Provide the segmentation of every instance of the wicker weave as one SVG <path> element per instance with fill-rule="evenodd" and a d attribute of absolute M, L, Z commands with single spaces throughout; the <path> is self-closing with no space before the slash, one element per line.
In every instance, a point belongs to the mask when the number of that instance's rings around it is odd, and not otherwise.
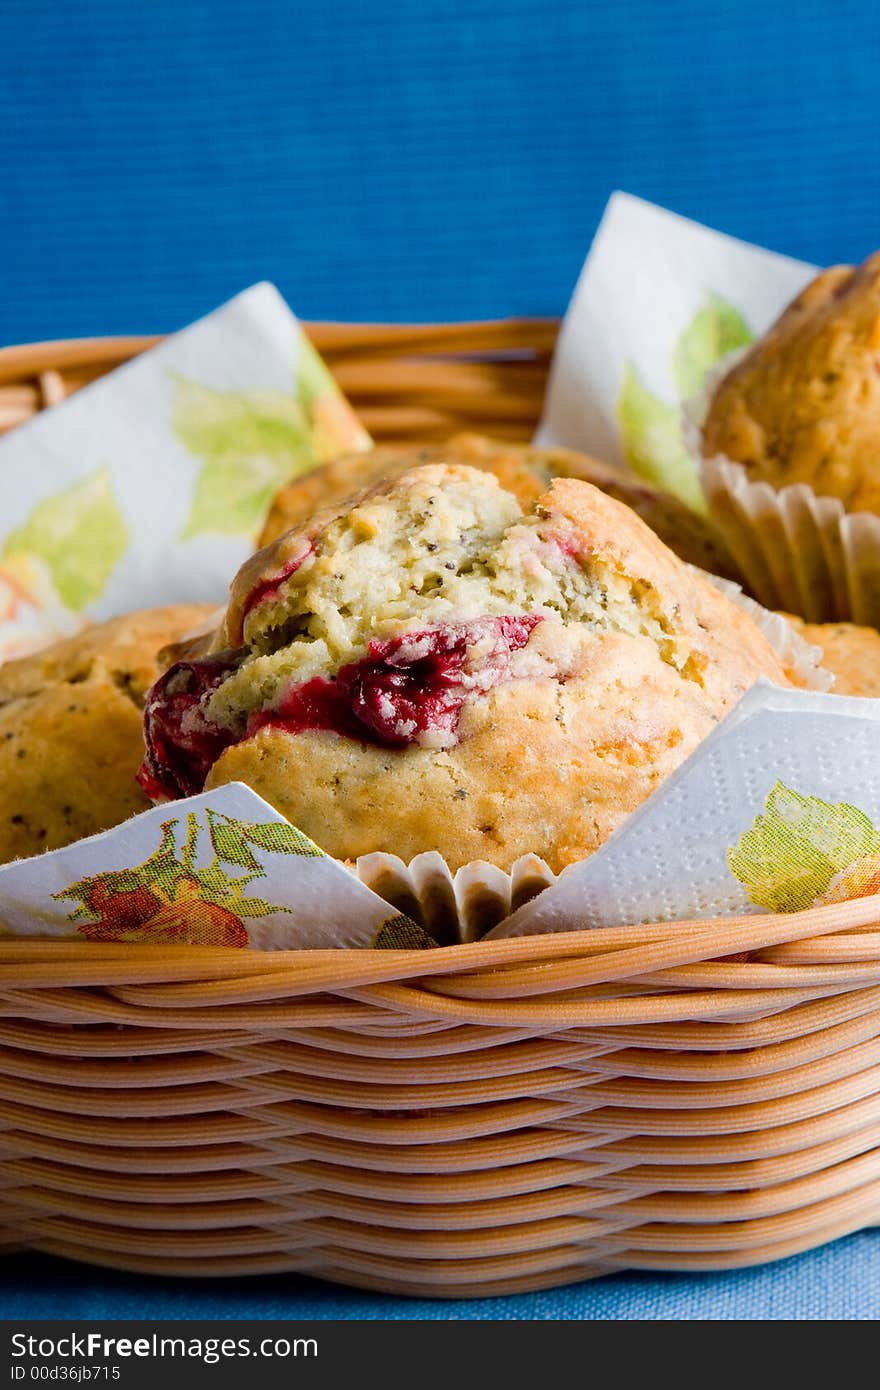
<path fill-rule="evenodd" d="M 535 1289 L 624 1269 L 710 1270 L 774 1260 L 880 1220 L 880 909 L 873 898 L 798 914 L 614 929 L 413 952 L 323 951 L 267 954 L 54 941 L 0 941 L 0 1249 L 32 1248 L 122 1269 L 184 1277 L 294 1270 L 378 1290 L 449 1297 Z M 525 437 L 537 416 L 555 326 L 518 322 L 433 329 L 321 326 L 315 338 L 376 437 L 437 436 L 462 426 Z M 0 352 L 0 416 L 9 427 L 148 345 L 134 340 L 46 345 Z"/>
<path fill-rule="evenodd" d="M 309 325 L 310 335 L 375 439 L 442 438 L 459 429 L 478 429 L 502 438 L 529 439 L 540 412 L 549 363 L 556 337 L 557 321 L 529 319 L 442 326 Z M 25 421 L 42 408 L 56 404 L 76 390 L 161 340 L 153 336 L 37 344 L 0 350 L 0 433 Z"/>

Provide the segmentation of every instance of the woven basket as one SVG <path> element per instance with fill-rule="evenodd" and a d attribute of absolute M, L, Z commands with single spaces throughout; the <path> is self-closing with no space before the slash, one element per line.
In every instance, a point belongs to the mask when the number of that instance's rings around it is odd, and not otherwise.
<path fill-rule="evenodd" d="M 625 1269 L 718 1270 L 781 1258 L 880 1220 L 880 909 L 867 899 L 798 914 L 622 928 L 412 952 L 322 951 L 266 954 L 57 941 L 0 940 L 0 1249 L 34 1249 L 120 1269 L 187 1277 L 293 1270 L 378 1290 L 455 1297 L 535 1289 Z M 439 437 L 462 427 L 527 438 L 538 415 L 555 324 L 517 322 L 438 328 L 318 326 L 313 337 L 376 438 Z M 46 344 L 0 352 L 0 426 L 11 427 L 149 345 L 151 339 Z"/>

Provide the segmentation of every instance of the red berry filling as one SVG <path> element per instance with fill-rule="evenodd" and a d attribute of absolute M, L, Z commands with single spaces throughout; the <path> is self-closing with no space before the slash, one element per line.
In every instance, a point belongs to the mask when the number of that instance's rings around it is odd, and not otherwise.
<path fill-rule="evenodd" d="M 210 768 L 227 746 L 237 741 L 235 733 L 208 720 L 204 713 L 204 706 L 210 696 L 241 663 L 243 653 L 237 652 L 190 662 L 180 662 L 170 668 L 150 690 L 145 704 L 144 729 L 147 752 L 136 778 L 149 799 L 156 800 L 191 795 L 201 791 Z"/>
<path fill-rule="evenodd" d="M 461 626 L 439 628 L 370 643 L 367 657 L 340 668 L 334 681 L 319 676 L 289 691 L 277 709 L 261 711 L 250 717 L 248 735 L 267 725 L 293 732 L 320 728 L 363 741 L 403 748 L 429 731 L 455 737 L 463 702 L 473 691 L 485 692 L 507 676 L 511 653 L 525 646 L 540 616 L 528 615 L 514 617 L 484 618 Z M 472 664 L 467 664 L 468 651 L 478 643 L 487 646 Z"/>
<path fill-rule="evenodd" d="M 462 705 L 471 693 L 484 693 L 509 677 L 510 654 L 526 646 L 539 615 L 484 617 L 458 626 L 448 626 L 369 643 L 368 656 L 340 668 L 334 680 L 318 676 L 288 690 L 278 707 L 252 713 L 243 736 L 247 739 L 266 726 L 293 733 L 322 730 L 367 743 L 400 748 L 417 741 L 425 734 L 439 735 L 439 744 L 455 742 Z M 189 795 L 200 790 L 213 763 L 228 746 L 241 740 L 233 731 L 212 724 L 204 715 L 204 706 L 213 691 L 240 662 L 241 653 L 208 661 L 179 664 L 164 676 L 148 696 L 145 725 L 148 752 L 138 780 L 151 797 Z"/>

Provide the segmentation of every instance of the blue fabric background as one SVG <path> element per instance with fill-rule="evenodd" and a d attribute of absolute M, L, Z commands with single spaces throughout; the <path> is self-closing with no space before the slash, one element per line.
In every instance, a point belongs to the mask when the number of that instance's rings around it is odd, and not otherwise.
<path fill-rule="evenodd" d="M 0 268 L 0 342 L 97 333 L 162 331 L 182 325 L 254 280 L 273 279 L 301 316 L 349 319 L 453 319 L 511 313 L 555 313 L 564 308 L 608 192 L 619 186 L 738 235 L 815 262 L 861 258 L 880 241 L 877 117 L 880 10 L 873 0 L 559 0 L 343 0 L 307 5 L 297 0 L 66 0 L 0 0 Z"/>
<path fill-rule="evenodd" d="M 876 1320 L 880 1314 L 880 1231 L 857 1234 L 816 1252 L 759 1269 L 738 1271 L 720 1276 L 685 1277 L 625 1275 L 528 1295 L 458 1302 L 398 1299 L 376 1296 L 290 1276 L 239 1282 L 218 1281 L 183 1284 L 96 1271 L 31 1257 L 17 1259 L 0 1268 L 0 1318 L 200 1318 L 299 1319 L 702 1320 Z"/>
<path fill-rule="evenodd" d="M 284 0 L 88 0 L 0 0 L 0 343 L 77 335 L 175 329 L 256 279 L 272 278 L 303 317 L 353 319 L 450 319 L 563 310 L 609 191 L 619 186 L 753 241 L 817 262 L 860 259 L 880 242 L 877 112 L 880 65 L 880 10 L 874 0 L 713 0 L 493 0 L 342 0 L 308 6 Z M 289 1278 L 193 1288 L 67 1268 L 46 1260 L 9 1260 L 0 1276 L 0 1315 L 651 1318 L 864 1318 L 880 1316 L 880 1235 L 863 1235 L 770 1269 L 702 1279 L 628 1277 L 527 1297 L 460 1305 L 411 1303 L 342 1292 Z"/>

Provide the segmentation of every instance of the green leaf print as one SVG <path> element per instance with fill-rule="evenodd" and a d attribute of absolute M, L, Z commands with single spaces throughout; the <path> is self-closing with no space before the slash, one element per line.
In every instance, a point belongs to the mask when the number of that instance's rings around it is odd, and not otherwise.
<path fill-rule="evenodd" d="M 183 533 L 184 540 L 203 533 L 252 535 L 257 531 L 273 495 L 283 483 L 315 466 L 308 419 L 299 401 L 280 392 L 223 392 L 177 377 L 173 429 L 187 450 L 205 461 L 197 481 L 190 515 Z"/>
<path fill-rule="evenodd" d="M 36 505 L 25 523 L 8 535 L 3 550 L 4 559 L 23 553 L 34 555 L 45 563 L 60 599 L 68 609 L 79 612 L 100 598 L 110 576 L 127 549 L 129 537 L 124 519 L 113 493 L 108 469 L 100 469 L 60 492 L 51 495 Z"/>
<path fill-rule="evenodd" d="M 322 857 L 323 853 L 310 839 L 293 826 L 285 822 L 250 823 L 242 822 L 208 809 L 207 818 L 212 845 L 218 858 L 245 868 L 262 871 L 248 847 L 249 844 L 271 853 L 300 855 L 310 857 Z"/>
<path fill-rule="evenodd" d="M 727 855 L 731 872 L 745 887 L 752 902 L 773 911 L 788 912 L 810 907 L 828 888 L 834 876 L 865 856 L 880 853 L 880 833 L 863 811 L 847 803 L 829 803 L 817 798 L 802 795 L 778 781 L 768 795 L 763 811 Z"/>
<path fill-rule="evenodd" d="M 694 462 L 689 456 L 684 443 L 679 409 L 655 396 L 645 387 L 632 363 L 627 363 L 617 405 L 617 413 L 626 459 L 633 471 L 655 485 L 672 493 L 695 511 L 705 512 L 705 504 Z"/>
<path fill-rule="evenodd" d="M 297 378 L 296 387 L 297 399 L 304 412 L 309 417 L 316 402 L 328 396 L 334 397 L 339 395 L 337 386 L 329 370 L 309 340 L 304 337 L 300 340 L 297 362 Z"/>
<path fill-rule="evenodd" d="M 432 949 L 438 946 L 438 942 L 433 939 L 419 926 L 403 913 L 384 922 L 375 934 L 372 943 L 373 949 L 395 949 L 399 950 Z"/>
<path fill-rule="evenodd" d="M 705 512 L 706 506 L 695 465 L 685 446 L 679 402 L 672 404 L 654 395 L 643 383 L 634 364 L 630 361 L 626 366 L 617 405 L 617 413 L 625 455 L 632 470 L 650 482 L 672 493 L 695 511 Z M 735 307 L 713 292 L 678 337 L 673 353 L 672 370 L 681 401 L 699 392 L 709 370 L 734 349 L 751 343 L 752 335 L 743 317 Z"/>
<path fill-rule="evenodd" d="M 183 539 L 206 533 L 255 535 L 278 488 L 323 462 L 347 452 L 370 449 L 372 443 L 313 346 L 303 335 L 296 343 L 295 377 L 290 394 L 276 390 L 220 391 L 176 375 L 173 430 L 186 449 L 203 461 Z"/>
<path fill-rule="evenodd" d="M 286 912 L 288 908 L 272 905 L 262 898 L 241 896 L 232 900 L 232 905 L 237 913 L 241 916 L 251 918 L 266 916 Z"/>
<path fill-rule="evenodd" d="M 709 295 L 707 303 L 700 309 L 679 337 L 674 351 L 673 364 L 674 377 L 682 399 L 687 399 L 700 391 L 708 371 L 733 350 L 751 344 L 753 336 L 741 313 L 732 305 L 714 293 Z"/>

